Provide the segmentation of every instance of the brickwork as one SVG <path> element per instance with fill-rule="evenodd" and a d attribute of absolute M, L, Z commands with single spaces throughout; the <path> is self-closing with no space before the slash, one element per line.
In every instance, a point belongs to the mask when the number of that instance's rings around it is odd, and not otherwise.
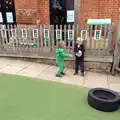
<path fill-rule="evenodd" d="M 16 13 L 17 23 L 21 23 L 19 24 L 23 23 L 27 24 L 31 24 L 36 22 L 37 21 L 35 20 L 39 18 L 42 24 L 49 24 L 49 0 L 21 0 L 23 1 L 19 0 L 15 0 L 15 5 Z"/>
<path fill-rule="evenodd" d="M 38 0 L 38 15 L 42 24 L 49 24 L 50 22 L 50 15 L 49 4 L 49 0 Z"/>
<path fill-rule="evenodd" d="M 90 18 L 111 18 L 115 25 L 116 26 L 118 22 L 118 18 L 120 7 L 120 0 L 80 0 L 80 22 L 82 25 L 86 25 L 87 19 Z M 17 20 L 18 23 L 35 23 L 38 16 L 42 24 L 49 24 L 50 22 L 50 17 L 49 4 L 49 0 L 19 0 L 15 0 L 15 4 Z"/>
<path fill-rule="evenodd" d="M 116 25 L 117 25 L 118 21 L 119 9 L 120 5 L 120 1 L 118 0 L 81 0 L 80 7 L 80 22 L 82 25 L 86 25 L 87 19 L 92 18 L 111 18 L 113 23 Z"/>
<path fill-rule="evenodd" d="M 98 18 L 98 0 L 80 0 L 80 24 L 82 25 L 86 25 L 88 18 Z"/>
<path fill-rule="evenodd" d="M 35 19 L 37 19 L 37 0 L 15 0 L 15 4 L 16 14 L 17 23 L 20 24 L 18 23 L 23 24 L 26 23 L 24 24 L 29 24 L 34 23 Z"/>
<path fill-rule="evenodd" d="M 119 6 L 120 0 L 100 0 L 99 3 L 99 18 L 111 18 L 113 23 L 114 23 L 114 28 L 115 26 L 114 31 L 114 36 L 113 45 L 115 45 L 115 42 L 117 34 L 117 30 L 118 20 L 119 10 Z"/>

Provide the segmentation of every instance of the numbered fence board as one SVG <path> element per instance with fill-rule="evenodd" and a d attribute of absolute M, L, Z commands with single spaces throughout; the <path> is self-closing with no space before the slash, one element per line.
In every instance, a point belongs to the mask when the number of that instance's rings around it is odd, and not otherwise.
<path fill-rule="evenodd" d="M 38 39 L 39 37 L 38 33 L 38 29 L 34 29 L 32 30 L 33 34 L 33 38 L 35 39 Z"/>
<path fill-rule="evenodd" d="M 22 29 L 22 38 L 27 39 L 27 29 Z"/>
<path fill-rule="evenodd" d="M 17 38 L 17 34 L 16 29 L 11 29 L 12 38 Z"/>
<path fill-rule="evenodd" d="M 101 38 L 101 30 L 95 30 L 94 37 L 95 40 L 100 40 Z"/>
<path fill-rule="evenodd" d="M 44 39 L 47 40 L 49 39 L 49 29 L 44 29 Z"/>
<path fill-rule="evenodd" d="M 7 36 L 6 29 L 1 29 L 1 34 L 2 38 L 6 38 Z"/>
<path fill-rule="evenodd" d="M 56 39 L 60 40 L 61 38 L 62 40 L 62 30 L 56 30 Z"/>
<path fill-rule="evenodd" d="M 83 40 L 86 40 L 87 38 L 87 30 L 81 30 L 81 36 Z"/>
<path fill-rule="evenodd" d="M 74 40 L 74 30 L 68 30 L 68 40 Z"/>

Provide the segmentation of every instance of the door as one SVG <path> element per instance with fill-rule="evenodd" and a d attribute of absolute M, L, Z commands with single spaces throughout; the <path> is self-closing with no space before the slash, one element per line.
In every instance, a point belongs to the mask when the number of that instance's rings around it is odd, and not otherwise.
<path fill-rule="evenodd" d="M 58 25 L 58 29 L 60 29 L 60 25 L 62 25 L 62 40 L 64 40 L 64 34 L 65 36 L 64 31 L 63 28 L 64 30 L 64 25 L 73 25 L 74 23 L 75 22 L 71 22 L 67 23 L 67 11 L 70 10 L 74 10 L 74 0 L 50 0 L 50 24 L 56 26 L 54 25 Z M 55 46 L 56 44 L 56 30 L 54 34 L 55 42 Z M 66 39 L 67 37 L 67 32 L 66 34 Z M 54 29 L 56 29 L 55 26 Z M 65 43 L 68 44 L 68 43 L 69 42 Z"/>
<path fill-rule="evenodd" d="M 50 24 L 54 25 L 58 25 L 62 24 L 60 25 L 66 24 L 66 11 L 65 13 L 66 9 L 65 4 L 65 0 L 50 0 Z"/>
<path fill-rule="evenodd" d="M 50 24 L 54 25 L 58 25 L 62 24 L 60 25 L 70 24 L 74 24 L 74 22 L 67 23 L 67 11 L 72 10 L 74 10 L 74 0 L 50 0 Z"/>
<path fill-rule="evenodd" d="M 2 21 L 0 24 L 8 25 L 6 24 L 16 24 L 16 18 L 15 9 L 14 0 L 0 0 L 0 11 L 2 14 L 3 23 Z M 10 16 L 12 18 L 10 21 Z M 13 20 L 12 21 L 12 19 L 13 19 Z"/>

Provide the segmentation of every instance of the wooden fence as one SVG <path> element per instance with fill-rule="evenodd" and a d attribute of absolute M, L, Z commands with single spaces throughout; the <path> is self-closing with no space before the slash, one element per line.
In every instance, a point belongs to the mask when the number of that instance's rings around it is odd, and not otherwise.
<path fill-rule="evenodd" d="M 61 38 L 62 39 L 64 40 L 66 44 L 66 48 L 68 52 L 73 53 L 74 45 L 75 41 L 78 36 L 81 36 L 84 40 L 84 44 L 86 48 L 86 56 L 101 57 L 107 56 L 111 56 L 110 51 L 112 47 L 114 30 L 113 29 L 113 25 L 105 25 L 97 26 L 99 25 L 94 26 L 90 25 L 92 26 L 80 27 L 79 25 L 75 26 L 66 25 L 62 26 L 63 25 L 57 26 L 49 25 L 39 26 L 39 27 L 35 25 L 18 25 L 13 27 L 13 26 L 10 25 L 6 26 L 1 25 L 3 26 L 0 26 L 0 53 L 13 54 L 33 54 L 40 55 L 40 53 L 49 54 L 49 55 L 53 53 L 54 54 L 56 49 L 58 46 L 58 42 Z"/>
<path fill-rule="evenodd" d="M 117 37 L 116 44 L 113 56 L 113 61 L 112 74 L 115 75 L 115 73 L 120 72 L 120 15 L 118 18 L 118 26 Z"/>

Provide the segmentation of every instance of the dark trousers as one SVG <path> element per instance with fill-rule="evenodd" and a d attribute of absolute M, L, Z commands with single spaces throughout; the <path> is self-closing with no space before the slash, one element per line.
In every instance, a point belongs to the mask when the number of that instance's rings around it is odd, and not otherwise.
<path fill-rule="evenodd" d="M 75 64 L 75 71 L 77 74 L 80 67 L 81 73 L 84 73 L 84 59 L 83 58 L 81 59 L 76 59 Z"/>

